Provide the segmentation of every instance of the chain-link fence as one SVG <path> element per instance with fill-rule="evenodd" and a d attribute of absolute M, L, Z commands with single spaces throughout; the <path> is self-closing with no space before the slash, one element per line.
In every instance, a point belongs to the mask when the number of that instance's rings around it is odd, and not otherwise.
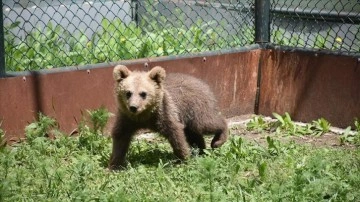
<path fill-rule="evenodd" d="M 217 2 L 195 1 L 150 0 L 138 1 L 95 1 L 25 0 L 9 1 L 3 0 L 3 9 L 5 37 L 6 71 L 34 70 L 39 69 L 117 61 L 121 60 L 148 57 L 173 55 L 223 49 L 241 46 L 253 43 L 254 17 L 250 9 L 254 5 L 250 0 L 242 1 L 221 0 Z"/>
<path fill-rule="evenodd" d="M 121 0 L 86 1 L 74 0 L 3 0 L 3 11 L 5 63 L 6 71 L 18 71 L 90 64 L 148 57 L 184 54 L 198 52 L 233 48 L 253 44 L 255 39 L 255 30 L 260 27 L 255 27 L 255 0 L 213 0 L 209 1 L 201 0 L 139 0 L 135 1 Z M 345 53 L 360 53 L 359 16 L 360 6 L 359 1 L 353 0 L 344 1 L 326 0 L 271 0 L 269 22 L 270 26 L 269 37 L 272 44 L 304 48 L 328 49 Z"/>
<path fill-rule="evenodd" d="M 293 47 L 310 48 L 330 50 L 335 52 L 351 54 L 358 54 L 360 51 L 360 0 L 348 0 L 344 1 L 334 0 L 273 0 L 271 3 L 272 18 L 271 29 L 271 42 L 278 45 L 284 45 Z"/>

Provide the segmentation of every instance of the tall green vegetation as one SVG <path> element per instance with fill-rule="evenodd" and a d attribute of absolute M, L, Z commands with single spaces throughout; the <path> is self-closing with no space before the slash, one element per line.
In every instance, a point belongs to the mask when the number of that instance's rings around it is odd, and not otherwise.
<path fill-rule="evenodd" d="M 205 22 L 200 19 L 196 21 L 189 27 L 185 27 L 185 15 L 178 9 L 174 10 L 177 17 L 176 25 L 161 15 L 155 8 L 152 1 L 144 1 L 144 8 L 146 11 L 138 25 L 134 21 L 126 24 L 119 18 L 111 20 L 104 18 L 99 26 L 92 29 L 96 30 L 92 36 L 87 36 L 85 33 L 78 30 L 74 33 L 71 33 L 59 25 L 54 25 L 49 22 L 44 29 L 35 27 L 25 36 L 21 38 L 12 33 L 13 29 L 19 26 L 20 22 L 15 22 L 5 27 L 6 71 L 12 71 L 37 70 L 39 69 L 111 62 L 122 60 L 151 57 L 181 54 L 235 47 L 239 46 L 245 42 L 235 35 L 221 36 L 222 33 L 226 33 L 225 26 L 214 26 L 218 22 L 213 21 Z"/>

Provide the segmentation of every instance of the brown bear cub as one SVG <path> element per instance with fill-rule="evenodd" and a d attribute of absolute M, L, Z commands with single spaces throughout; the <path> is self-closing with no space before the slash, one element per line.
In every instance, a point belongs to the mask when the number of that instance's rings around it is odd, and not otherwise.
<path fill-rule="evenodd" d="M 114 68 L 113 73 L 115 81 L 115 91 L 118 103 L 118 111 L 117 118 L 112 133 L 113 146 L 109 164 L 109 169 L 118 169 L 125 166 L 125 158 L 132 138 L 138 129 L 148 129 L 159 133 L 167 138 L 171 145 L 174 153 L 179 159 L 184 160 L 190 155 L 189 146 L 199 147 L 200 151 L 206 148 L 203 134 L 214 134 L 211 144 L 212 148 L 220 147 L 227 139 L 227 125 L 226 121 L 217 111 L 216 100 L 214 95 L 208 85 L 198 79 L 187 75 L 175 73 L 166 76 L 165 70 L 161 67 L 157 66 L 147 72 L 130 71 L 126 66 L 119 65 Z"/>

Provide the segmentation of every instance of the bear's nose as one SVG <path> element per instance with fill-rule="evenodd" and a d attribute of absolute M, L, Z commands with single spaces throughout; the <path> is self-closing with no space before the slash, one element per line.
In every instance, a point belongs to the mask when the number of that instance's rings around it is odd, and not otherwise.
<path fill-rule="evenodd" d="M 130 106 L 130 111 L 134 113 L 137 112 L 137 107 L 135 106 Z"/>

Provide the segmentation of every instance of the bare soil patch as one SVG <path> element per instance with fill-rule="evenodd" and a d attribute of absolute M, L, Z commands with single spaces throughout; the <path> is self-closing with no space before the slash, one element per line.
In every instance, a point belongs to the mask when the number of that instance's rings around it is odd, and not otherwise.
<path fill-rule="evenodd" d="M 250 121 L 254 115 L 245 115 L 234 117 L 228 119 L 229 129 L 232 135 L 238 135 L 248 140 L 254 141 L 262 144 L 266 143 L 266 136 L 270 136 L 282 142 L 287 142 L 294 141 L 299 144 L 309 144 L 316 147 L 342 147 L 351 148 L 355 146 L 349 144 L 345 144 L 341 145 L 340 138 L 340 132 L 345 131 L 343 129 L 332 127 L 334 132 L 330 132 L 323 134 L 319 136 L 309 135 L 295 136 L 283 135 L 275 134 L 274 132 L 268 131 L 259 132 L 247 130 L 246 124 Z"/>

